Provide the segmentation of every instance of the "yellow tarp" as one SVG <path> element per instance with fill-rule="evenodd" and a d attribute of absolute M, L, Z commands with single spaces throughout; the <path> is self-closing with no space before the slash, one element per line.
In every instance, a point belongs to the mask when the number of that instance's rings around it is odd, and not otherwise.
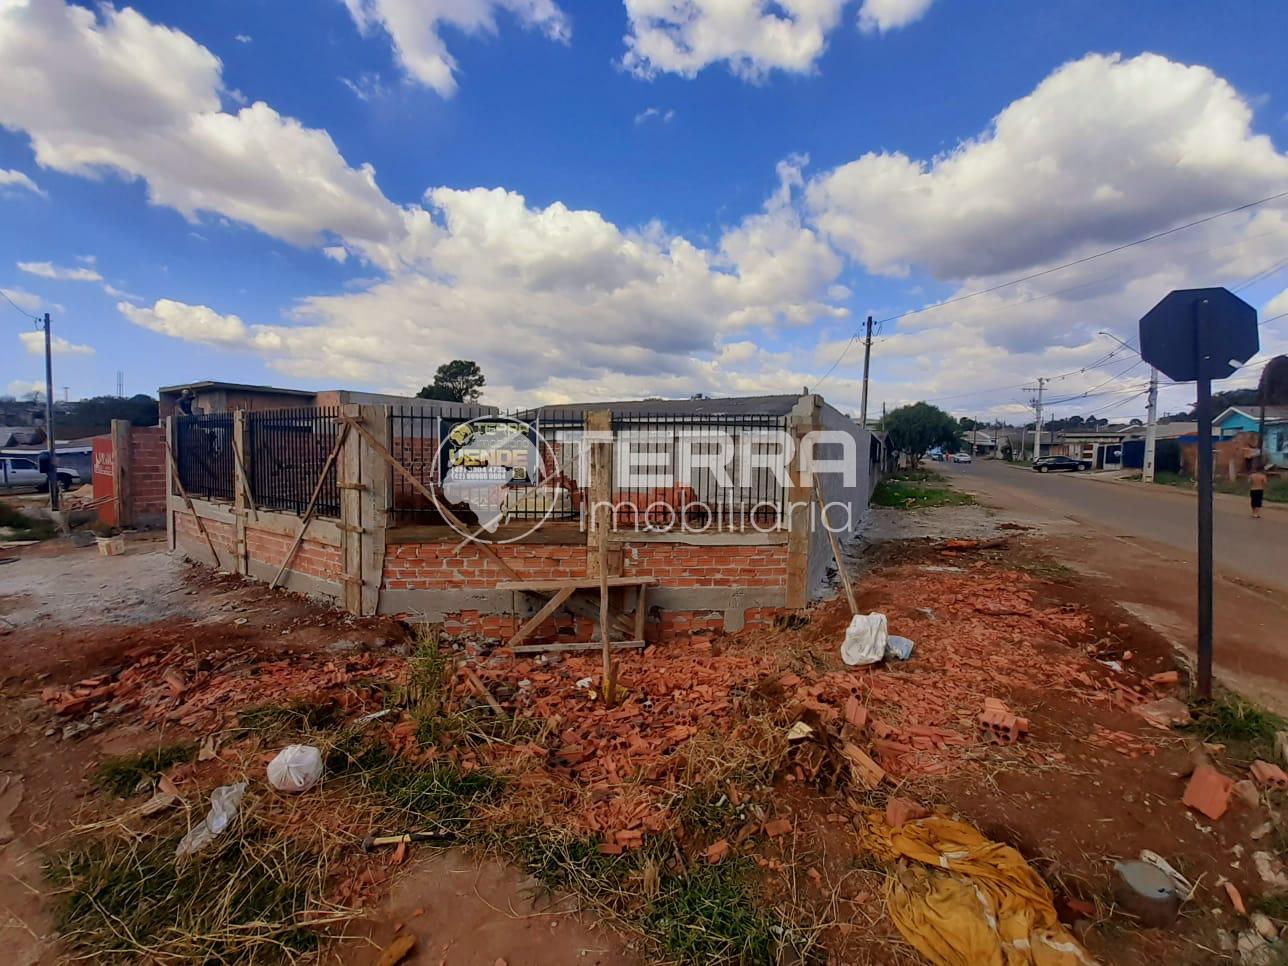
<path fill-rule="evenodd" d="M 886 861 L 899 861 L 898 869 L 887 878 L 886 891 L 890 914 L 905 939 L 936 966 L 1084 966 L 1095 962 L 1057 920 L 1050 890 L 1015 849 L 989 840 L 968 824 L 935 815 L 894 829 L 886 823 L 882 812 L 870 812 L 859 835 L 866 850 Z"/>

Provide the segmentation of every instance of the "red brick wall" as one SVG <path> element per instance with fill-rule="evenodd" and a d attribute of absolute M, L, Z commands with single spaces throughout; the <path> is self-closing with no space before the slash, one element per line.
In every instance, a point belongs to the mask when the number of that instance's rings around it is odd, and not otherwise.
<path fill-rule="evenodd" d="M 236 559 L 236 548 L 235 531 L 232 524 L 203 518 L 203 523 L 217 552 L 223 568 L 232 569 Z M 175 511 L 173 524 L 177 541 L 189 548 L 195 548 L 208 554 L 206 543 L 191 514 L 184 510 Z"/>
<path fill-rule="evenodd" d="M 92 484 L 93 496 L 96 503 L 100 522 L 112 526 L 118 526 L 120 522 L 117 517 L 115 501 L 110 498 L 115 496 L 114 468 L 115 458 L 111 435 L 94 436 L 93 445 Z"/>
<path fill-rule="evenodd" d="M 338 547 L 305 538 L 296 552 L 289 570 L 306 574 L 330 582 L 338 582 L 342 575 L 342 566 Z M 247 550 L 251 560 L 275 567 L 280 567 L 294 540 L 291 536 L 254 528 L 253 523 L 248 522 L 246 528 Z"/>
<path fill-rule="evenodd" d="M 628 544 L 624 556 L 624 573 L 630 576 L 655 577 L 663 587 L 782 587 L 786 585 L 787 549 L 785 545 L 740 545 L 720 546 L 665 543 Z"/>
<path fill-rule="evenodd" d="M 475 548 L 465 546 L 456 552 L 457 543 L 442 542 L 419 544 L 390 544 L 386 550 L 384 587 L 393 590 L 410 590 L 456 588 L 493 588 L 498 581 L 515 579 L 499 568 L 493 560 Z M 584 576 L 586 572 L 586 547 L 582 545 L 531 545 L 505 544 L 494 546 L 495 552 L 523 579 L 551 579 Z"/>
<path fill-rule="evenodd" d="M 129 433 L 129 462 L 126 468 L 131 505 L 127 512 L 128 519 L 137 523 L 144 516 L 163 516 L 166 509 L 167 495 L 166 491 L 167 473 L 163 426 L 142 428 L 133 426 Z"/>

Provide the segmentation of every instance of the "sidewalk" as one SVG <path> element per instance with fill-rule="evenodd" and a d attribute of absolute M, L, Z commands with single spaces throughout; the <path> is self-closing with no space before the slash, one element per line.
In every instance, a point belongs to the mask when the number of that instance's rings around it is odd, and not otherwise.
<path fill-rule="evenodd" d="M 1139 481 L 1124 477 L 1121 473 L 1128 472 L 1134 475 L 1135 471 L 1105 471 L 1098 472 L 1075 474 L 1078 478 L 1093 480 L 1097 482 L 1129 486 L 1140 489 L 1151 487 L 1163 492 L 1171 492 L 1197 497 L 1197 487 L 1181 487 L 1162 484 L 1144 484 Z M 1248 497 L 1244 495 L 1214 492 L 1214 504 L 1219 505 L 1223 502 L 1230 506 L 1238 505 L 1250 513 Z M 1288 512 L 1288 503 L 1265 501 L 1263 505 L 1263 510 L 1282 512 Z"/>

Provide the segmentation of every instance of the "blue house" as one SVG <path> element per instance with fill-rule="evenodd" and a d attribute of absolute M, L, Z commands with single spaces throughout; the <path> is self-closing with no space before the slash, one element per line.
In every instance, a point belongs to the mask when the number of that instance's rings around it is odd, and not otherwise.
<path fill-rule="evenodd" d="M 1288 468 L 1288 406 L 1265 406 L 1265 455 L 1268 463 L 1281 468 Z M 1245 406 L 1235 406 L 1227 409 L 1216 418 L 1214 426 L 1222 438 L 1232 437 L 1239 433 L 1255 433 L 1259 432 L 1262 413 L 1261 407 Z"/>

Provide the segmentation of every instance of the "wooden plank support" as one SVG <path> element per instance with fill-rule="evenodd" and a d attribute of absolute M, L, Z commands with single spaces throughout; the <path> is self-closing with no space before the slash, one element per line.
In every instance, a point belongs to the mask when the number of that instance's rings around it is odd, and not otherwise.
<path fill-rule="evenodd" d="M 216 568 L 222 569 L 222 564 L 212 539 L 186 490 L 178 473 L 176 464 L 168 437 L 164 439 L 168 464 L 171 476 L 188 510 L 192 515 L 197 527 L 205 539 L 214 559 Z"/>
<path fill-rule="evenodd" d="M 365 483 L 359 483 L 343 482 L 338 484 L 338 488 L 342 490 L 357 491 L 366 491 L 371 488 Z"/>
<path fill-rule="evenodd" d="M 508 646 L 514 646 L 520 643 L 525 639 L 560 608 L 575 591 L 576 587 L 566 586 L 557 591 L 542 608 L 521 627 L 515 633 L 508 642 Z"/>
<path fill-rule="evenodd" d="M 555 652 L 593 651 L 602 649 L 602 642 L 579 642 L 575 643 L 560 643 L 525 645 L 518 646 L 512 649 L 516 655 Z M 612 641 L 610 645 L 612 650 L 639 649 L 648 646 L 644 640 Z"/>
<path fill-rule="evenodd" d="M 303 541 L 308 527 L 312 520 L 316 504 L 327 475 L 342 449 L 350 425 L 346 423 L 342 425 L 341 430 L 317 480 L 304 514 L 298 534 L 270 585 L 270 589 L 275 588 L 291 562 Z"/>
<path fill-rule="evenodd" d="M 369 532 L 366 528 L 341 522 L 341 523 L 336 524 L 338 530 L 345 533 L 360 535 Z"/>
<path fill-rule="evenodd" d="M 815 499 L 820 512 L 820 522 L 827 533 L 832 551 L 852 615 L 857 615 L 859 611 L 851 581 L 843 559 L 837 536 L 829 525 L 826 513 L 826 508 L 816 476 L 813 487 Z"/>
<path fill-rule="evenodd" d="M 647 584 L 642 584 L 638 587 L 634 625 L 634 639 L 644 640 L 645 635 L 645 626 L 647 618 Z"/>

